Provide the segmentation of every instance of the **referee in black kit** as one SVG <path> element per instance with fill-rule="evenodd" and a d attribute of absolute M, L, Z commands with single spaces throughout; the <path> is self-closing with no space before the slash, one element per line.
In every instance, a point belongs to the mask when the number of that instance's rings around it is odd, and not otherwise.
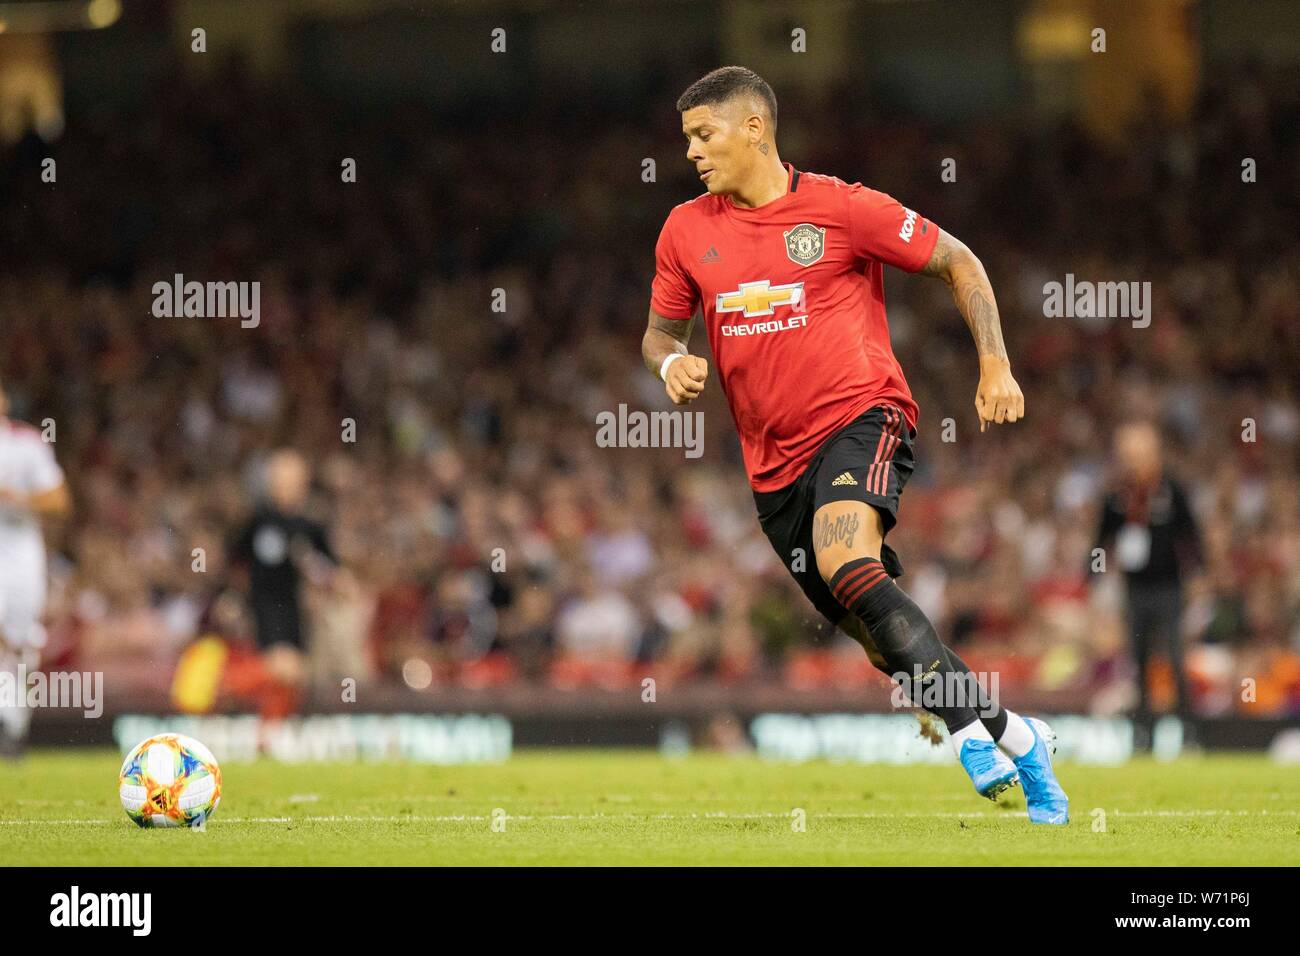
<path fill-rule="evenodd" d="M 258 647 L 263 651 L 269 671 L 278 679 L 295 686 L 304 681 L 306 639 L 300 590 L 303 577 L 326 579 L 338 564 L 324 526 L 305 514 L 311 474 L 303 457 L 293 450 L 283 449 L 271 454 L 265 469 L 266 498 L 229 544 L 229 563 L 247 568 L 249 580 L 248 602 L 254 619 Z"/>
<path fill-rule="evenodd" d="M 1159 432 L 1153 424 L 1143 421 L 1123 425 L 1115 432 L 1114 451 L 1117 468 L 1116 480 L 1105 496 L 1094 548 L 1103 548 L 1108 564 L 1124 570 L 1127 587 L 1127 620 L 1138 679 L 1138 699 L 1135 717 L 1138 750 L 1150 750 L 1152 721 L 1149 700 L 1147 667 L 1152 651 L 1166 651 L 1176 684 L 1178 713 L 1188 739 L 1196 740 L 1181 637 L 1184 577 L 1204 564 L 1199 533 L 1184 490 L 1163 465 Z"/>

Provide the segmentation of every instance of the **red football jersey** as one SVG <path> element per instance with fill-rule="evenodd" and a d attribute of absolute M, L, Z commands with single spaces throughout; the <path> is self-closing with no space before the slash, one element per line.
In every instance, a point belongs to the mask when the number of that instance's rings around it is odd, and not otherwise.
<path fill-rule="evenodd" d="M 883 263 L 915 273 L 927 263 L 938 237 L 939 228 L 885 194 L 831 176 L 797 171 L 786 162 L 789 178 L 787 194 L 755 209 L 736 207 L 729 197 L 705 194 L 673 208 L 658 238 L 651 307 L 664 318 L 688 320 L 701 305 L 718 377 L 737 425 L 751 486 L 759 492 L 780 489 L 796 479 L 821 443 L 872 405 L 886 400 L 900 407 L 914 436 L 919 412 L 891 347 L 883 294 Z"/>

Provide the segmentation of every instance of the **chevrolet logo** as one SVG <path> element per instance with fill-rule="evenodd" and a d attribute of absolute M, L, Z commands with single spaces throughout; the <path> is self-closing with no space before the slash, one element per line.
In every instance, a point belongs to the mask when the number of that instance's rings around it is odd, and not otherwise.
<path fill-rule="evenodd" d="M 772 286 L 769 280 L 741 283 L 738 291 L 717 294 L 716 311 L 720 313 L 727 312 L 742 312 L 747 317 L 765 316 L 774 314 L 774 306 L 785 305 L 800 308 L 803 298 L 803 282 Z"/>

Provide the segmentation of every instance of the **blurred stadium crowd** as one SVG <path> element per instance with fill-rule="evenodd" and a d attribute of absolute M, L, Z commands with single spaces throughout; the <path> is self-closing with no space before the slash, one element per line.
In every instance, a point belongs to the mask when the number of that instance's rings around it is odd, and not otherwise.
<path fill-rule="evenodd" d="M 472 686 L 528 680 L 567 687 L 701 680 L 856 686 L 874 674 L 860 649 L 821 624 L 759 531 L 730 419 L 715 381 L 704 397 L 705 453 L 596 447 L 598 411 L 670 406 L 639 358 L 657 231 L 671 206 L 697 193 L 671 102 L 693 75 L 648 79 L 644 98 L 589 116 L 560 91 L 540 92 L 519 116 L 439 117 L 415 103 L 355 115 L 302 86 L 255 87 L 234 64 L 203 80 L 176 71 L 159 77 L 137 107 L 75 112 L 57 143 L 28 138 L 0 151 L 0 372 L 18 418 L 53 420 L 76 511 L 53 535 L 49 657 L 165 688 L 172 661 L 204 632 L 239 638 L 250 626 L 222 548 L 257 496 L 260 465 L 277 446 L 302 450 L 314 470 L 313 506 L 349 574 L 309 591 L 316 678 Z M 1171 469 L 1187 484 L 1203 535 L 1206 563 L 1190 581 L 1184 622 L 1201 713 L 1300 713 L 1300 75 L 1254 68 L 1208 81 L 1191 123 L 1169 124 L 1153 109 L 1122 142 L 1102 143 L 1072 124 L 987 120 L 940 129 L 838 90 L 781 99 L 781 158 L 889 192 L 968 242 L 989 270 L 1028 417 L 980 435 L 972 406 L 978 366 L 968 333 L 941 283 L 889 273 L 893 343 L 921 409 L 917 467 L 890 540 L 907 570 L 901 582 L 976 670 L 1000 669 L 1003 685 L 1074 691 L 1097 713 L 1129 705 L 1118 575 L 1084 578 L 1116 423 L 1146 413 L 1162 422 Z M 260 325 L 244 330 L 237 319 L 154 319 L 151 286 L 173 277 L 261 281 Z M 1069 274 L 1099 281 L 1152 281 L 1153 322 L 1044 318 L 1043 284 Z M 58 183 L 41 183 L 40 160 L 57 159 Z M 1240 702 L 1242 677 L 1257 680 L 1258 702 Z M 1242 157 L 1255 158 L 1259 182 L 1241 182 Z M 939 180 L 943 158 L 956 158 L 957 182 Z M 657 183 L 640 180 L 645 156 L 657 159 Z M 357 159 L 357 182 L 341 181 L 343 158 Z M 1257 442 L 1241 441 L 1245 418 L 1258 422 Z M 945 418 L 956 420 L 957 441 L 939 440 Z M 342 441 L 344 419 L 356 421 L 356 442 Z"/>

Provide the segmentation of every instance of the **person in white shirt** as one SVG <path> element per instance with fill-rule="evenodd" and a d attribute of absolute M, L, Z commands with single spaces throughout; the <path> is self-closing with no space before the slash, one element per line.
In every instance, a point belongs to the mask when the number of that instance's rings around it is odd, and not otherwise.
<path fill-rule="evenodd" d="M 40 651 L 46 640 L 41 621 L 44 613 L 47 574 L 45 548 L 39 519 L 66 514 L 70 502 L 62 470 L 55 460 L 53 448 L 35 427 L 8 418 L 8 399 L 0 381 L 0 671 L 8 675 L 14 693 L 0 701 L 0 755 L 14 756 L 21 751 L 29 727 L 30 709 L 16 704 L 26 695 L 26 688 L 17 684 L 20 673 L 33 671 L 39 664 Z"/>

